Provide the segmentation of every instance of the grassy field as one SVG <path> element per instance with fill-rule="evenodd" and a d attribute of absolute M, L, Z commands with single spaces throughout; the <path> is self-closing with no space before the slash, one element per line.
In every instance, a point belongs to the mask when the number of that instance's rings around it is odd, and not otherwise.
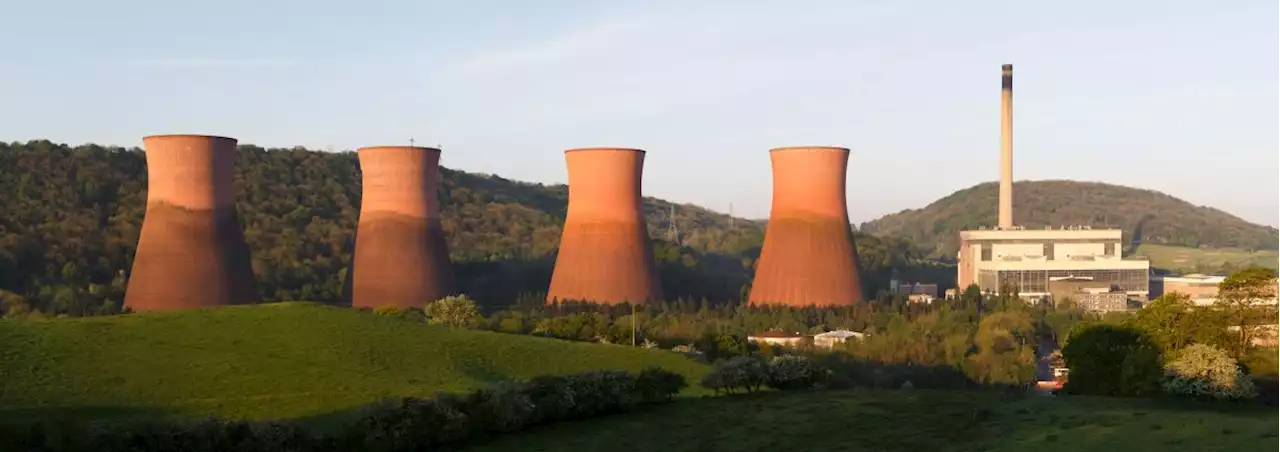
<path fill-rule="evenodd" d="M 105 418 L 212 415 L 250 419 L 325 417 L 383 398 L 468 390 L 502 380 L 603 369 L 638 370 L 654 364 L 683 374 L 696 383 L 707 367 L 672 352 L 437 327 L 373 314 L 306 303 L 283 303 L 165 313 L 148 313 L 96 318 L 0 321 L 0 423 L 78 416 Z"/>
<path fill-rule="evenodd" d="M 1164 269 L 1180 273 L 1194 273 L 1219 268 L 1227 263 L 1239 268 L 1259 266 L 1276 269 L 1279 265 L 1280 253 L 1274 250 L 1252 251 L 1233 249 L 1203 249 L 1151 244 L 1141 244 L 1133 254 L 1134 257 L 1145 257 L 1151 261 L 1152 267 Z"/>
<path fill-rule="evenodd" d="M 1274 451 L 1277 447 L 1277 411 L 1270 407 L 1084 397 L 1021 397 L 979 392 L 903 391 L 831 391 L 806 393 L 767 393 L 748 396 L 686 400 L 634 414 L 552 426 L 507 436 L 467 449 L 471 452 L 616 450 L 677 452 L 682 451 L 1033 451 L 1042 452 L 1092 450 L 1143 451 Z"/>

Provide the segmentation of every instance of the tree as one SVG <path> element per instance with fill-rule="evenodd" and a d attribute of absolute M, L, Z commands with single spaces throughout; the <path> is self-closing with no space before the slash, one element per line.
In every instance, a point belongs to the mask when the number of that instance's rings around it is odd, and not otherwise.
<path fill-rule="evenodd" d="M 1225 341 L 1226 325 L 1221 313 L 1214 310 L 1195 307 L 1189 296 L 1176 292 L 1162 295 L 1137 312 L 1126 324 L 1146 332 L 1157 345 L 1167 354 L 1175 352 L 1195 343 L 1217 345 L 1230 343 Z"/>
<path fill-rule="evenodd" d="M 1255 267 L 1240 271 L 1226 278 L 1219 286 L 1219 296 L 1214 306 L 1222 313 L 1234 336 L 1228 350 L 1234 358 L 1238 360 L 1244 357 L 1255 340 L 1268 333 L 1265 330 L 1276 324 L 1277 273 L 1274 269 Z"/>
<path fill-rule="evenodd" d="M 476 325 L 483 319 L 475 302 L 464 295 L 454 295 L 427 304 L 424 310 L 428 318 L 428 323 L 459 328 L 468 328 Z"/>
<path fill-rule="evenodd" d="M 1237 361 L 1220 348 L 1201 344 L 1194 344 L 1181 351 L 1174 360 L 1165 366 L 1166 377 L 1162 385 L 1166 393 L 1194 397 L 1222 399 L 1241 399 L 1253 397 L 1255 393 L 1253 382 L 1238 366 Z"/>
<path fill-rule="evenodd" d="M 1070 370 L 1070 376 L 1064 388 L 1069 393 L 1098 395 L 1139 396 L 1152 394 L 1158 391 L 1163 372 L 1161 366 L 1161 353 L 1159 347 L 1142 331 L 1132 327 L 1101 324 L 1079 325 L 1072 333 L 1061 354 Z"/>

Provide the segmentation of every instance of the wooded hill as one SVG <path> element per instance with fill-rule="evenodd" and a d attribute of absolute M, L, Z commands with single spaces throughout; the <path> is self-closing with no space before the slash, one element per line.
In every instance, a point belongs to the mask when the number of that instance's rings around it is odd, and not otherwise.
<path fill-rule="evenodd" d="M 1160 192 L 1102 183 L 1059 180 L 1014 182 L 1014 224 L 1032 228 L 1051 226 L 1088 225 L 1094 227 L 1122 228 L 1128 252 L 1141 243 L 1210 248 L 1238 248 L 1248 250 L 1275 250 L 1280 243 L 1280 232 L 1275 228 L 1251 223 L 1217 209 L 1195 205 Z M 919 209 L 904 210 L 861 225 L 859 231 L 871 234 L 904 238 L 924 247 L 924 253 L 932 257 L 954 259 L 958 249 L 958 230 L 995 226 L 997 219 L 998 186 L 994 181 L 963 189 Z"/>
<path fill-rule="evenodd" d="M 144 155 L 139 149 L 88 145 L 73 147 L 42 140 L 23 143 L 0 143 L 0 279 L 0 301 L 11 304 L 22 302 L 47 313 L 86 315 L 118 312 L 145 208 L 147 174 Z M 353 152 L 330 153 L 301 149 L 269 149 L 242 144 L 236 159 L 235 178 L 238 207 L 264 301 L 338 301 L 360 207 L 361 179 L 357 157 Z M 443 168 L 441 196 L 443 221 L 461 290 L 489 307 L 542 297 L 549 281 L 567 204 L 567 186 L 526 183 Z M 646 212 L 664 287 L 668 297 L 738 303 L 747 289 L 763 237 L 763 224 L 688 205 L 675 205 L 678 243 L 666 234 L 672 203 L 647 197 Z M 899 268 L 904 278 L 939 281 L 954 272 L 919 263 L 906 242 L 859 235 L 857 241 L 869 297 L 885 286 L 892 268 Z"/>

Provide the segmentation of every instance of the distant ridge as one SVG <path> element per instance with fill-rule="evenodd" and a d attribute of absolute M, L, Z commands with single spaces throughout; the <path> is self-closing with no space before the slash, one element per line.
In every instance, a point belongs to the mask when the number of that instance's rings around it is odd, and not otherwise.
<path fill-rule="evenodd" d="M 1130 251 L 1141 243 L 1210 248 L 1239 248 L 1247 250 L 1275 250 L 1280 244 L 1280 231 L 1273 227 L 1251 223 L 1215 208 L 1198 206 L 1161 192 L 1103 183 L 1062 180 L 1018 181 L 1014 186 L 1014 224 L 1031 228 L 1050 226 L 1089 225 L 1095 228 L 1110 227 L 1122 229 Z M 958 248 L 957 230 L 996 225 L 998 191 L 996 182 L 988 182 L 957 191 L 920 209 L 909 209 L 861 224 L 860 231 L 874 234 L 908 239 L 932 257 L 954 258 Z"/>

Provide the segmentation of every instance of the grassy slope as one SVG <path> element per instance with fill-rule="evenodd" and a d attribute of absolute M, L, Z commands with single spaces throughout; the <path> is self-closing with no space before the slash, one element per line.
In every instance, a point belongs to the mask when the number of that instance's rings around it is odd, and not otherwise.
<path fill-rule="evenodd" d="M 304 417 L 338 412 L 388 396 L 429 395 L 439 391 L 462 391 L 505 379 L 603 369 L 639 370 L 653 364 L 676 371 L 696 382 L 706 367 L 671 352 L 571 342 L 516 335 L 450 329 L 307 303 L 285 303 L 168 313 L 151 313 L 109 317 L 16 322 L 0 320 L 0 422 L 89 411 L 94 415 L 163 414 L 198 415 L 210 414 L 249 419 Z"/>
<path fill-rule="evenodd" d="M 990 450 L 995 451 L 1157 450 L 1178 451 L 1275 451 L 1277 414 L 1274 408 L 1080 397 L 1013 397 L 976 392 L 894 391 L 840 391 L 790 394 L 772 393 L 741 397 L 688 400 L 634 414 L 546 427 L 527 433 L 510 435 L 468 450 L 483 451 L 562 451 L 609 450 L 625 445 L 629 451 L 868 451 Z"/>
<path fill-rule="evenodd" d="M 1150 244 L 1141 244 L 1132 255 L 1144 257 L 1150 260 L 1153 267 L 1170 270 L 1179 273 L 1194 273 L 1206 268 L 1211 269 L 1219 268 L 1226 264 L 1239 268 L 1254 266 L 1273 268 L 1280 266 L 1280 253 L 1274 250 L 1265 250 L 1251 251 L 1239 249 L 1203 249 Z"/>

